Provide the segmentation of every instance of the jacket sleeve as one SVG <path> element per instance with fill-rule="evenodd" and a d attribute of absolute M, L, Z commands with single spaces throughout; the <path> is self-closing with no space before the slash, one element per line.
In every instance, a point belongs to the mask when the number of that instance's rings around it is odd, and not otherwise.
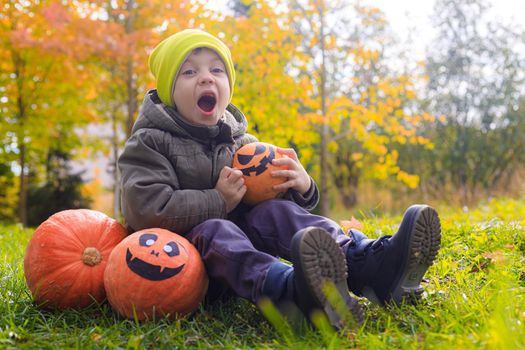
<path fill-rule="evenodd" d="M 238 144 L 239 144 L 238 148 L 250 143 L 258 142 L 258 140 L 255 136 L 248 133 L 245 133 L 240 139 Z"/>
<path fill-rule="evenodd" d="M 155 227 L 164 228 L 182 235 L 186 233 L 196 225 L 210 218 L 226 218 L 226 210 L 224 200 L 221 194 L 215 189 L 198 190 L 188 189 L 181 189 L 176 173 L 170 161 L 163 155 L 168 153 L 158 149 L 167 143 L 160 138 L 167 137 L 165 133 L 154 130 L 146 133 L 140 131 L 130 137 L 118 162 L 118 166 L 121 173 L 121 207 L 126 222 L 132 229 L 137 230 Z"/>
<path fill-rule="evenodd" d="M 292 189 L 288 190 L 284 196 L 284 198 L 293 201 L 300 206 L 309 211 L 314 209 L 318 203 L 319 199 L 319 193 L 318 188 L 313 178 L 311 178 L 311 186 L 305 194 L 302 194 L 297 191 Z"/>

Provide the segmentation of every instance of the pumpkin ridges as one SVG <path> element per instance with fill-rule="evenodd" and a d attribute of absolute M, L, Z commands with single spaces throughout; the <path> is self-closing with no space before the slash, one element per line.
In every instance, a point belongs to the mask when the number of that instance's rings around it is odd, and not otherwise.
<path fill-rule="evenodd" d="M 53 232 L 45 232 L 49 234 L 57 232 L 61 233 L 63 239 L 67 238 L 71 240 L 71 243 L 77 245 L 80 250 L 84 245 L 83 241 L 79 237 L 73 230 L 74 226 L 70 225 L 67 221 L 71 216 L 65 214 L 70 212 L 70 210 L 66 210 L 60 215 L 55 214 L 50 217 L 51 220 L 47 220 L 47 221 L 43 223 L 44 227 L 47 231 L 49 225 L 57 227 Z M 64 220 L 63 216 L 66 216 L 67 220 Z"/>
<path fill-rule="evenodd" d="M 113 241 L 115 245 L 126 236 L 126 231 L 119 223 L 102 213 L 86 209 L 76 209 L 63 211 L 53 215 L 38 227 L 28 245 L 24 259 L 24 269 L 27 283 L 35 300 L 39 302 L 48 301 L 48 307 L 63 309 L 70 307 L 81 307 L 89 305 L 95 300 L 102 301 L 105 295 L 103 284 L 103 274 L 106 263 L 104 257 L 108 257 L 111 247 L 104 241 L 106 253 L 98 245 L 102 231 L 109 242 Z M 84 251 L 91 246 L 100 251 L 102 259 L 98 265 L 90 266 L 81 261 Z"/>
<path fill-rule="evenodd" d="M 83 248 L 78 239 L 75 235 L 67 234 L 62 234 L 62 232 L 69 232 L 69 227 L 62 222 L 54 219 L 46 221 L 40 225 L 36 232 L 36 236 L 42 236 L 38 238 L 46 240 L 50 238 L 51 236 L 55 237 L 56 233 L 60 231 L 62 241 L 60 246 L 74 246 L 79 250 Z"/>
<path fill-rule="evenodd" d="M 67 210 L 64 216 L 56 219 L 62 223 L 67 222 L 66 223 L 70 220 L 88 220 L 92 221 L 92 231 L 98 232 L 103 225 L 107 222 L 106 218 L 101 217 L 83 209 L 76 210 Z M 83 245 L 81 247 L 96 246 L 95 237 L 88 235 L 83 234 L 84 227 L 77 225 L 67 225 L 66 227 L 68 228 L 71 234 L 75 236 L 78 241 Z"/>
<path fill-rule="evenodd" d="M 92 231 L 100 231 L 100 227 L 104 227 L 104 232 L 99 236 L 96 242 L 92 240 L 86 239 L 86 235 L 81 234 L 78 230 L 83 230 L 83 228 L 76 225 L 74 230 L 65 220 L 73 217 L 76 219 L 80 216 L 89 216 L 101 217 L 101 215 L 92 215 L 97 213 L 88 212 L 83 209 L 76 210 L 67 210 L 68 214 L 76 214 L 67 216 L 67 218 L 61 217 L 53 218 L 56 220 L 51 222 L 46 226 L 56 226 L 57 232 L 71 232 L 72 236 L 62 235 L 63 238 L 69 238 L 68 242 L 64 242 L 59 246 L 54 247 L 52 252 L 49 252 L 48 256 L 52 256 L 56 255 L 60 256 L 60 260 L 67 258 L 76 261 L 80 258 L 87 247 L 94 247 L 100 252 L 103 261 L 106 260 L 109 253 L 117 243 L 122 240 L 117 237 L 110 238 L 109 232 L 114 232 L 120 224 L 115 221 L 111 224 L 107 223 L 114 220 L 108 217 L 102 217 L 96 222 L 97 226 L 92 228 Z M 66 250 L 62 247 L 67 247 L 71 244 L 74 244 L 78 250 L 73 251 L 70 249 Z M 46 234 L 51 234 L 52 232 L 47 231 Z M 106 240 L 103 244 L 99 242 Z"/>
<path fill-rule="evenodd" d="M 106 226 L 106 229 L 101 236 L 98 242 L 97 241 L 97 246 L 102 255 L 102 259 L 107 261 L 112 250 L 122 239 L 117 239 L 109 234 L 115 229 L 115 226 L 120 225 L 117 221 L 114 223 Z"/>
<path fill-rule="evenodd" d="M 81 243 L 81 249 L 91 246 L 97 246 L 97 244 L 100 239 L 100 235 L 95 237 L 90 235 L 86 235 L 84 231 L 85 227 L 81 225 L 71 225 L 69 221 L 84 221 L 89 220 L 92 226 L 89 230 L 96 232 L 101 231 L 101 226 L 106 232 L 109 220 L 114 220 L 101 213 L 87 209 L 77 209 L 73 210 L 64 210 L 61 215 L 54 218 L 53 219 L 62 225 L 64 229 L 60 232 L 67 232 L 79 242 Z"/>
<path fill-rule="evenodd" d="M 103 246 L 106 239 L 106 237 L 107 233 L 111 231 L 113 225 L 108 225 L 107 219 L 103 220 L 105 221 L 99 223 L 99 226 L 103 228 L 104 229 L 97 238 L 97 240 L 93 242 L 93 245 L 99 247 Z"/>
<path fill-rule="evenodd" d="M 46 247 L 46 250 L 42 250 L 38 253 L 33 253 L 32 260 L 33 265 L 36 265 L 36 271 L 40 274 L 53 274 L 57 271 L 59 271 L 70 265 L 78 263 L 82 255 L 80 250 L 66 250 L 67 245 L 60 245 L 62 246 Z M 32 247 L 32 251 L 36 249 L 36 247 Z"/>
<path fill-rule="evenodd" d="M 62 274 L 62 270 L 70 265 L 77 264 L 78 262 L 78 255 L 73 252 L 69 252 L 68 254 L 64 254 L 63 249 L 51 248 L 47 248 L 46 252 L 34 253 L 35 247 L 30 247 L 32 248 L 25 254 L 30 256 L 28 264 L 35 267 L 31 270 L 25 273 L 29 277 L 34 275 L 39 276 L 55 277 Z M 70 262 L 65 265 L 58 265 L 59 262 L 64 261 L 65 255 L 70 256 Z M 32 282 L 32 278 L 29 278 Z"/>
<path fill-rule="evenodd" d="M 76 272 L 75 278 L 71 280 L 71 284 L 67 284 L 65 285 L 66 287 L 62 293 L 62 296 L 59 301 L 58 304 L 59 307 L 63 307 L 63 305 L 66 305 L 75 299 L 77 295 L 72 295 L 72 290 L 74 290 L 75 285 L 81 281 L 80 277 L 81 273 L 81 268 L 80 270 Z M 77 262 L 73 264 L 70 264 L 62 269 L 60 269 L 62 275 L 63 274 L 67 274 L 67 271 L 73 267 L 78 264 L 81 264 L 81 262 Z"/>
<path fill-rule="evenodd" d="M 57 269 L 51 273 L 46 273 L 45 277 L 37 280 L 35 287 L 39 292 L 37 297 L 37 301 L 42 302 L 46 300 L 49 293 L 53 294 L 51 295 L 59 296 L 58 300 L 59 300 L 58 304 L 61 304 L 70 289 L 72 284 L 56 283 L 57 282 L 61 282 L 63 279 L 59 276 L 63 276 L 64 272 L 73 265 L 79 264 L 81 262 L 72 262 L 66 266 L 62 266 Z"/>
<path fill-rule="evenodd" d="M 61 296 L 57 306 L 60 308 L 64 308 L 70 305 L 77 304 L 76 307 L 83 307 L 91 304 L 92 300 L 88 300 L 80 303 L 75 303 L 75 301 L 78 297 L 78 286 L 82 285 L 81 289 L 83 294 L 89 294 L 96 298 L 98 298 L 100 302 L 103 297 L 99 289 L 93 285 L 93 281 L 101 279 L 99 278 L 94 278 L 93 275 L 103 276 L 104 265 L 100 264 L 96 266 L 87 268 L 81 260 L 77 260 L 70 263 L 57 269 L 56 272 L 48 276 L 44 282 L 53 281 L 60 282 L 66 279 L 56 276 L 68 276 L 72 274 L 69 271 L 75 272 L 75 278 L 67 280 L 72 282 L 70 284 L 62 283 L 61 285 L 67 287 L 62 289 L 60 294 Z"/>
<path fill-rule="evenodd" d="M 101 298 L 100 291 L 95 288 L 91 282 L 95 279 L 91 276 L 96 272 L 93 270 L 99 269 L 99 266 L 93 268 L 76 268 L 76 277 L 72 283 L 64 294 L 64 298 L 60 302 L 61 307 L 68 305 L 74 304 L 78 297 L 78 292 L 73 294 L 73 291 L 78 291 L 78 287 L 82 284 L 82 291 L 87 294 L 91 295 L 93 299 Z M 91 304 L 92 300 L 88 300 L 78 303 L 77 307 L 83 307 Z M 72 264 L 68 267 L 72 270 Z M 82 261 L 78 263 L 83 264 Z M 65 270 L 63 273 L 67 273 Z"/>

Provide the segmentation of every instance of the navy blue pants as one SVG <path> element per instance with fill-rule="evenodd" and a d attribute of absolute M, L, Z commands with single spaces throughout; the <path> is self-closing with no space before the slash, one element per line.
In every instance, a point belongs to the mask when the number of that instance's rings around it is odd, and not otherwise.
<path fill-rule="evenodd" d="M 222 219 L 214 219 L 208 220 L 194 227 L 186 236 L 196 247 L 200 253 L 206 268 L 210 281 L 210 291 L 224 291 L 230 289 L 235 294 L 256 303 L 261 296 L 262 287 L 269 268 L 272 264 L 282 263 L 278 257 L 290 260 L 290 246 L 293 235 L 298 231 L 306 227 L 314 226 L 323 228 L 332 235 L 345 252 L 351 240 L 341 229 L 337 223 L 327 218 L 312 214 L 291 201 L 278 199 L 264 202 L 258 205 L 246 213 L 241 220 L 235 222 Z"/>

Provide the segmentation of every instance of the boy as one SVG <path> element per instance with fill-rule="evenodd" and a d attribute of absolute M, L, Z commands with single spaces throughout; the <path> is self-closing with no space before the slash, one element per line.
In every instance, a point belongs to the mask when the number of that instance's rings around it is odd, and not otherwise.
<path fill-rule="evenodd" d="M 241 171 L 231 167 L 233 153 L 243 145 L 258 140 L 246 133 L 247 123 L 243 114 L 231 103 L 235 79 L 235 71 L 229 49 L 217 38 L 203 31 L 190 29 L 175 34 L 162 41 L 150 55 L 149 66 L 156 79 L 156 90 L 149 91 L 119 162 L 122 179 L 122 211 L 131 231 L 152 227 L 161 227 L 183 235 L 193 243 L 202 256 L 210 281 L 209 295 L 216 295 L 228 289 L 256 304 L 267 297 L 291 318 L 289 305 L 297 306 L 307 318 L 315 309 L 324 312 L 331 324 L 337 328 L 344 326 L 343 321 L 327 300 L 322 289 L 323 282 L 333 282 L 352 314 L 358 321 L 362 321 L 362 310 L 348 290 L 380 303 L 397 302 L 421 292 L 420 281 L 436 256 L 440 241 L 439 219 L 435 211 L 428 206 L 414 206 L 409 208 L 396 235 L 375 240 L 368 239 L 360 232 L 352 230 L 347 237 L 336 223 L 329 219 L 308 213 L 318 202 L 318 187 L 300 163 L 293 149 L 278 149 L 288 157 L 273 160 L 274 165 L 287 165 L 288 170 L 275 171 L 273 175 L 288 179 L 276 189 L 287 192 L 283 198 L 264 202 L 250 209 L 240 202 L 246 190 Z M 278 257 L 291 261 L 292 265 L 282 262 Z"/>

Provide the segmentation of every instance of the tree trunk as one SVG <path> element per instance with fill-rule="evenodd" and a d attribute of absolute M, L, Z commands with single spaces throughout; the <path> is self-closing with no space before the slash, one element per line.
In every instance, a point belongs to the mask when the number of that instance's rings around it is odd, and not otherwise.
<path fill-rule="evenodd" d="M 25 227 L 27 226 L 27 186 L 25 173 L 26 161 L 26 149 L 25 145 L 22 140 L 22 142 L 19 146 L 20 152 L 20 177 L 18 203 L 18 217 L 21 224 Z"/>
<path fill-rule="evenodd" d="M 12 50 L 12 58 L 16 77 L 17 93 L 17 101 L 19 129 L 17 133 L 17 140 L 20 153 L 19 161 L 20 163 L 20 177 L 18 201 L 18 218 L 20 223 L 25 227 L 27 226 L 27 187 L 25 170 L 26 166 L 26 152 L 27 154 L 25 135 L 25 117 L 26 119 L 25 106 L 23 96 L 25 89 L 23 82 L 24 76 L 24 62 L 21 56 L 16 52 Z"/>
<path fill-rule="evenodd" d="M 358 179 L 360 179 L 356 176 L 350 176 L 349 178 L 348 189 L 340 192 L 344 207 L 347 208 L 351 208 L 357 205 L 358 199 Z"/>
<path fill-rule="evenodd" d="M 133 31 L 134 13 L 134 8 L 135 0 L 128 0 L 126 4 L 127 13 L 128 15 L 126 19 L 126 25 L 125 27 L 128 40 L 128 51 L 127 74 L 127 121 L 126 138 L 129 138 L 131 135 L 131 131 L 134 123 L 134 119 L 135 113 L 137 109 L 136 92 L 135 81 L 135 77 L 133 73 L 134 64 L 133 59 L 133 46 L 131 40 L 129 40 L 130 36 Z"/>
<path fill-rule="evenodd" d="M 117 163 L 119 150 L 118 131 L 117 108 L 114 108 L 111 115 L 112 125 L 112 139 L 113 161 L 113 218 L 117 219 L 120 218 L 120 175 Z"/>
<path fill-rule="evenodd" d="M 328 187 L 328 183 L 327 179 L 328 173 L 328 154 L 327 150 L 328 146 L 328 139 L 329 135 L 328 131 L 328 122 L 326 112 L 326 77 L 325 62 L 326 56 L 324 38 L 325 40 L 324 9 L 324 1 L 320 1 L 318 9 L 320 21 L 321 21 L 320 28 L 320 36 L 319 40 L 321 47 L 321 59 L 322 57 L 320 80 L 321 110 L 323 122 L 321 129 L 320 160 L 320 214 L 323 216 L 329 216 L 330 210 L 329 206 Z"/>
<path fill-rule="evenodd" d="M 136 94 L 135 87 L 135 79 L 133 75 L 133 64 L 132 57 L 130 57 L 127 66 L 127 90 L 128 94 L 127 107 L 127 121 L 126 138 L 130 138 L 132 129 L 134 123 L 134 119 L 137 108 Z"/>

